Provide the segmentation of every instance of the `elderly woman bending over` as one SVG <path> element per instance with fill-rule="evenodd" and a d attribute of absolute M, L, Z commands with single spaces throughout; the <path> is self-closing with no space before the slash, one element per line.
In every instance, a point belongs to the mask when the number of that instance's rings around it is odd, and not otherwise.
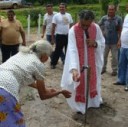
<path fill-rule="evenodd" d="M 40 96 L 41 100 L 48 99 L 57 95 L 62 94 L 67 98 L 71 96 L 70 92 L 66 90 L 62 90 L 58 91 L 54 89 L 49 89 L 45 87 L 44 80 L 44 65 L 43 63 L 47 61 L 49 56 L 51 55 L 52 49 L 51 45 L 46 41 L 42 40 L 41 40 L 34 43 L 28 47 L 21 47 L 19 52 L 15 55 L 13 56 L 4 63 L 0 65 L 0 126 L 5 127 L 3 126 L 15 127 L 19 127 L 19 123 L 21 127 L 25 127 L 25 124 L 23 119 L 23 115 L 20 108 L 19 101 L 19 92 L 21 87 L 28 85 L 37 89 Z"/>

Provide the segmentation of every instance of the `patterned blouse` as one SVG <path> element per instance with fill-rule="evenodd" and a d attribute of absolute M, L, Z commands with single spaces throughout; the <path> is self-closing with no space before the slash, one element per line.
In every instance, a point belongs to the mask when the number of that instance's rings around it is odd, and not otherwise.
<path fill-rule="evenodd" d="M 4 63 L 0 65 L 0 88 L 2 88 L 9 92 L 11 94 L 19 101 L 19 97 L 20 87 L 24 85 L 29 85 L 35 82 L 35 80 L 43 80 L 44 78 L 44 65 L 35 54 L 31 53 L 24 53 L 20 52 L 13 56 Z"/>

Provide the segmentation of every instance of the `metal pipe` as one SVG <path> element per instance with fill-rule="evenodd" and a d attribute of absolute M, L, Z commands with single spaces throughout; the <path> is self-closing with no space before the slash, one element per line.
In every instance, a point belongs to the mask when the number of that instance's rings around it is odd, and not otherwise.
<path fill-rule="evenodd" d="M 86 97 L 85 110 L 87 112 L 88 106 L 88 102 L 89 88 L 89 82 L 90 78 L 91 68 L 92 67 L 88 66 L 83 65 L 81 69 L 81 73 L 83 73 L 86 68 L 87 70 L 87 79 L 86 92 Z M 87 120 L 87 113 L 85 115 L 85 122 L 84 126 L 86 126 Z"/>

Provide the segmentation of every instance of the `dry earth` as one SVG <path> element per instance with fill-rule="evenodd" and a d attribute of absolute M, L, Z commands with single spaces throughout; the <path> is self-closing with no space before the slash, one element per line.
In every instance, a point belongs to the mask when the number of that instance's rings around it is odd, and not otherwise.
<path fill-rule="evenodd" d="M 87 110 L 86 117 L 86 124 L 85 121 L 85 116 L 80 115 L 76 115 L 69 107 L 65 99 L 62 95 L 60 95 L 54 98 L 47 100 L 41 101 L 39 98 L 37 91 L 32 88 L 26 87 L 27 88 L 22 88 L 21 93 L 21 102 L 23 111 L 25 116 L 26 122 L 27 127 L 127 127 L 128 125 L 128 92 L 125 92 L 123 86 L 117 86 L 113 85 L 113 81 L 114 83 L 118 77 L 112 77 L 111 74 L 111 69 L 110 64 L 111 56 L 110 54 L 109 59 L 108 68 L 107 73 L 103 74 L 102 77 L 102 95 L 104 103 L 100 108 L 94 109 L 96 108 L 91 108 Z M 62 65 L 61 61 L 59 61 L 56 69 L 51 70 L 49 60 L 46 64 L 45 62 L 46 70 L 46 81 L 45 81 L 47 86 L 52 87 L 59 89 L 60 89 L 60 82 L 63 69 L 63 65 Z M 31 35 L 31 40 L 34 40 L 35 36 Z"/>

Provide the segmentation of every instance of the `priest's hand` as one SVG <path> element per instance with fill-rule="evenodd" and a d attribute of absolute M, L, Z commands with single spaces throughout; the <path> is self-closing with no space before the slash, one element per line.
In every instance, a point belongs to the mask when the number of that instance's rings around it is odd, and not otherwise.
<path fill-rule="evenodd" d="M 86 39 L 86 42 L 89 47 L 97 47 L 97 44 L 95 40 L 90 39 Z"/>
<path fill-rule="evenodd" d="M 72 75 L 73 81 L 78 82 L 80 81 L 80 77 L 78 71 L 76 69 L 72 69 Z"/>

